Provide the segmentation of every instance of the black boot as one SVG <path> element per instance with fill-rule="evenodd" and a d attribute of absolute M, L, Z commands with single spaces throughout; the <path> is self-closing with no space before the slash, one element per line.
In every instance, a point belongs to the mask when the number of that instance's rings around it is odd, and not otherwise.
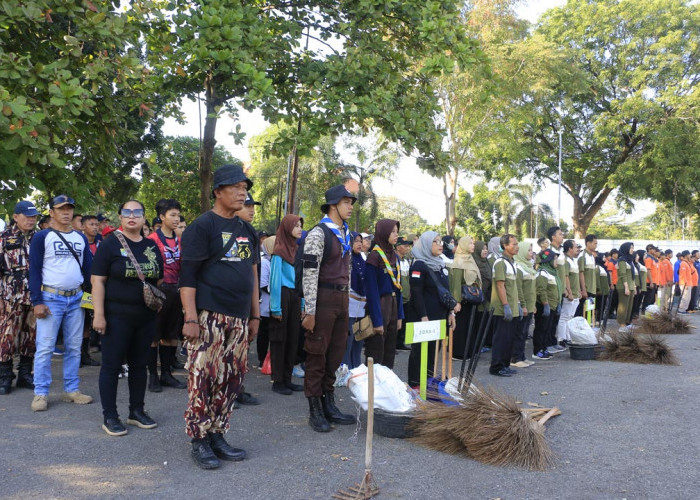
<path fill-rule="evenodd" d="M 310 413 L 309 424 L 315 432 L 329 432 L 331 429 L 329 422 L 325 418 L 322 407 L 321 398 L 317 396 L 308 397 Z"/>
<path fill-rule="evenodd" d="M 16 384 L 16 388 L 23 388 L 34 389 L 32 370 L 33 366 L 33 358 L 28 356 L 20 356 L 20 359 L 18 369 L 18 378 Z"/>
<path fill-rule="evenodd" d="M 88 338 L 83 338 L 81 348 L 81 357 L 80 366 L 100 366 L 100 362 L 91 358 L 89 351 L 89 347 L 90 339 Z"/>
<path fill-rule="evenodd" d="M 324 393 L 322 398 L 323 412 L 328 421 L 343 425 L 351 425 L 356 423 L 355 417 L 351 415 L 341 413 L 335 404 L 333 391 Z"/>
<path fill-rule="evenodd" d="M 11 360 L 7 362 L 0 362 L 0 395 L 10 394 L 12 389 L 11 388 L 12 381 L 15 377 L 13 370 L 13 364 Z"/>
<path fill-rule="evenodd" d="M 151 392 L 157 393 L 162 392 L 162 387 L 158 376 L 157 373 L 155 374 L 149 374 L 148 390 Z"/>
<path fill-rule="evenodd" d="M 186 388 L 187 386 L 177 378 L 173 376 L 171 371 L 172 357 L 174 356 L 176 347 L 170 346 L 163 346 L 159 346 L 160 351 L 161 371 L 160 382 L 161 386 L 182 389 Z"/>
<path fill-rule="evenodd" d="M 221 463 L 214 453 L 210 445 L 208 438 L 204 438 L 200 439 L 192 439 L 192 446 L 191 455 L 196 464 L 203 469 L 216 469 L 220 467 Z"/>
<path fill-rule="evenodd" d="M 215 455 L 220 459 L 230 461 L 240 461 L 246 458 L 246 452 L 241 449 L 233 448 L 224 438 L 223 433 L 213 432 L 209 432 L 208 435 L 211 448 Z"/>

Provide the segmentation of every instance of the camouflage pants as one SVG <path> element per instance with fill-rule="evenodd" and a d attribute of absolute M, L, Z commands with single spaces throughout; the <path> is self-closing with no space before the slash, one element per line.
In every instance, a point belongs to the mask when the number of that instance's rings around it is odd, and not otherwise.
<path fill-rule="evenodd" d="M 4 306 L 0 312 L 0 362 L 4 362 L 11 361 L 14 354 L 17 353 L 21 356 L 34 357 L 36 347 L 35 343 L 36 337 L 36 322 L 31 305 L 12 304 L 4 300 Z"/>
<path fill-rule="evenodd" d="M 188 406 L 185 412 L 186 430 L 187 435 L 193 438 L 205 438 L 208 432 L 226 432 L 229 427 L 229 420 L 235 399 L 243 382 L 248 353 L 248 320 L 204 310 L 199 313 L 200 339 L 196 341 L 185 341 L 188 352 L 188 391 L 189 397 Z"/>

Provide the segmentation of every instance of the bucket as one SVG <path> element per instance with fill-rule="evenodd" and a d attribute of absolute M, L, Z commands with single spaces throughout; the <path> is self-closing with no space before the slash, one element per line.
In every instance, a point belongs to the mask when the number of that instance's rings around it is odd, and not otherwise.
<path fill-rule="evenodd" d="M 594 360 L 596 357 L 596 348 L 599 347 L 599 344 L 568 344 L 570 354 L 570 358 L 576 360 Z"/>
<path fill-rule="evenodd" d="M 374 413 L 374 429 L 376 433 L 382 436 L 390 438 L 407 438 L 412 435 L 412 431 L 407 428 L 413 417 L 413 412 L 403 413 L 385 411 L 375 408 Z"/>

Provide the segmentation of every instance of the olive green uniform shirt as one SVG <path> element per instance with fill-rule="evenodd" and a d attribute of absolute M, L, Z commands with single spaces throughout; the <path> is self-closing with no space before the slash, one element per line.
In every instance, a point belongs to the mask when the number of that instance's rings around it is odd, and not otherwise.
<path fill-rule="evenodd" d="M 609 294 L 610 288 L 608 274 L 604 268 L 600 266 L 597 266 L 598 274 L 598 285 L 597 290 L 599 295 L 605 295 Z"/>
<path fill-rule="evenodd" d="M 556 276 L 541 268 L 536 275 L 536 286 L 537 302 L 543 304 L 548 303 L 551 310 L 555 310 L 560 305 L 561 296 L 558 289 Z"/>
<path fill-rule="evenodd" d="M 567 257 L 568 276 L 569 276 L 570 287 L 574 299 L 580 298 L 581 296 L 580 290 L 579 271 L 577 264 L 575 260 Z"/>
<path fill-rule="evenodd" d="M 502 280 L 505 284 L 506 294 L 507 301 L 515 318 L 518 314 L 518 306 L 520 303 L 518 292 L 517 277 L 517 271 L 513 261 L 504 257 L 502 257 L 495 260 L 493 267 L 493 282 L 491 296 L 491 305 L 494 310 L 494 316 L 504 316 L 504 307 L 499 298 L 497 288 L 497 282 Z"/>
<path fill-rule="evenodd" d="M 584 250 L 578 260 L 579 272 L 583 272 L 585 287 L 588 295 L 592 296 L 596 294 L 598 278 L 598 271 L 594 256 L 585 250 Z"/>
<path fill-rule="evenodd" d="M 519 265 L 516 264 L 519 287 L 520 304 L 527 309 L 528 314 L 534 313 L 536 301 L 536 285 L 535 281 L 536 275 L 527 273 L 522 270 Z"/>

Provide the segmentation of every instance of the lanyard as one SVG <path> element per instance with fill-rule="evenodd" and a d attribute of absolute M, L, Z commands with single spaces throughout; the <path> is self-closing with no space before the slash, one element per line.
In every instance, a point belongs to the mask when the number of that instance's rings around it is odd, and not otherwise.
<path fill-rule="evenodd" d="M 393 284 L 398 290 L 402 290 L 402 287 L 400 283 L 400 269 L 398 260 L 397 258 L 396 265 L 396 272 L 395 274 L 383 250 L 377 246 L 373 249 L 379 254 L 383 261 Z"/>

